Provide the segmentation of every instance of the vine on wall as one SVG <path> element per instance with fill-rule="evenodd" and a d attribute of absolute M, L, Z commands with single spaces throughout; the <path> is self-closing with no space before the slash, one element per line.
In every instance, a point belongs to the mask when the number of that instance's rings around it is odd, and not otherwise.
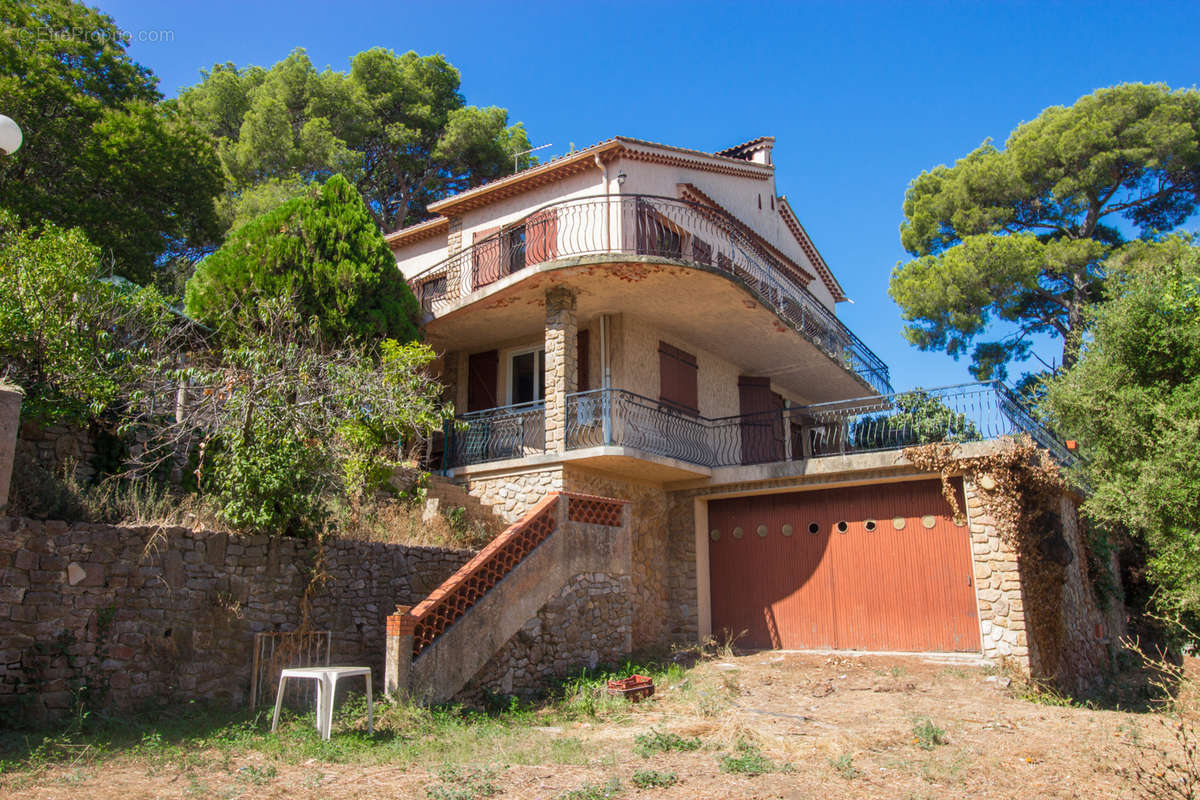
<path fill-rule="evenodd" d="M 986 515 L 991 517 L 1003 542 L 1015 552 L 1020 574 L 1031 666 L 1035 675 L 1051 678 L 1060 684 L 1066 682 L 1073 671 L 1068 635 L 1062 610 L 1067 566 L 1074 557 L 1081 557 L 1081 569 L 1087 571 L 1087 555 L 1071 553 L 1062 535 L 1062 522 L 1058 515 L 1061 499 L 1070 489 L 1060 470 L 1046 451 L 1038 447 L 1028 436 L 1006 437 L 1000 446 L 983 455 L 961 456 L 958 444 L 934 443 L 905 448 L 903 455 L 919 469 L 940 474 L 943 493 L 958 524 L 966 524 L 966 517 L 950 479 L 960 474 L 973 483 Z M 1087 546 L 1080 537 L 1080 546 Z"/>

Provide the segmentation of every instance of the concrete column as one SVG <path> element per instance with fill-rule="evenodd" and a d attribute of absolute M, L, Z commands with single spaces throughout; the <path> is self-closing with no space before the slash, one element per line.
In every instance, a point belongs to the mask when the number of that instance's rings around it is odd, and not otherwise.
<path fill-rule="evenodd" d="M 386 644 L 384 690 L 387 695 L 393 697 L 399 694 L 407 694 L 410 690 L 410 677 L 414 639 L 415 619 L 410 613 L 411 607 L 397 606 L 395 613 L 386 618 L 387 627 Z"/>
<path fill-rule="evenodd" d="M 546 293 L 545 354 L 546 383 L 545 388 L 545 444 L 547 453 L 563 453 L 566 449 L 566 396 L 577 391 L 577 323 L 576 312 L 577 300 L 575 292 L 565 287 L 552 287 Z"/>
<path fill-rule="evenodd" d="M 0 516 L 5 513 L 8 503 L 10 484 L 15 456 L 19 425 L 20 409 L 24 393 L 18 386 L 0 384 Z"/>

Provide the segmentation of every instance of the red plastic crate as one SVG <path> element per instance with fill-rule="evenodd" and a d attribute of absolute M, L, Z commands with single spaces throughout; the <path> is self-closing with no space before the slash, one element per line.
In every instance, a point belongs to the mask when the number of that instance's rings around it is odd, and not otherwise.
<path fill-rule="evenodd" d="M 609 694 L 622 696 L 631 701 L 635 702 L 654 694 L 654 687 L 653 680 L 646 676 L 635 674 L 627 678 L 609 681 L 607 685 Z"/>

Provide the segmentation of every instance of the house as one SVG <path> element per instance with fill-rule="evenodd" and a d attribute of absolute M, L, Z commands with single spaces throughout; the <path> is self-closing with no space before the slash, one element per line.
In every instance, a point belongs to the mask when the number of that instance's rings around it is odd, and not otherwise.
<path fill-rule="evenodd" d="M 1062 568 L 1060 599 L 1043 612 L 1063 636 L 1034 642 L 1024 566 L 984 506 L 973 475 L 953 478 L 966 518 L 956 520 L 939 475 L 920 471 L 900 455 L 898 448 L 937 436 L 970 440 L 967 449 L 995 447 L 999 435 L 1024 432 L 1062 456 L 1060 447 L 999 384 L 970 385 L 913 395 L 893 395 L 889 369 L 836 315 L 846 293 L 775 181 L 772 137 L 762 137 L 711 154 L 619 136 L 430 205 L 435 217 L 386 237 L 421 305 L 426 339 L 438 352 L 441 380 L 459 415 L 434 457 L 439 473 L 511 524 L 509 531 L 420 606 L 389 618 L 389 680 L 442 699 L 472 687 L 513 692 L 579 664 L 618 660 L 634 650 L 731 632 L 744 647 L 972 653 L 991 660 L 1010 659 L 1036 673 L 1083 675 L 1103 664 L 1116 630 L 1091 593 L 1073 502 L 1064 497 L 1056 530 L 1074 557 Z M 1066 651 L 1084 653 L 1083 663 L 1066 663 Z"/>

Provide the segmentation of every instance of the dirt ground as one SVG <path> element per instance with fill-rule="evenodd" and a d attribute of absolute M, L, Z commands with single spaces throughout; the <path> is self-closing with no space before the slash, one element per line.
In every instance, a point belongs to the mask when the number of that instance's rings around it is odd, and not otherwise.
<path fill-rule="evenodd" d="M 683 685 L 658 687 L 657 694 L 613 718 L 529 726 L 527 736 L 545 745 L 543 763 L 481 749 L 500 797 L 555 799 L 584 785 L 580 800 L 607 796 L 594 787 L 617 778 L 623 797 L 698 798 L 1089 798 L 1137 796 L 1130 775 L 1138 747 L 1171 741 L 1159 715 L 1046 704 L 1018 697 L 1002 675 L 970 663 L 900 656 L 849 656 L 768 652 L 704 662 L 688 672 Z M 45 800 L 133 800 L 137 798 L 421 798 L 471 798 L 438 781 L 434 767 L 373 761 L 290 760 L 250 750 L 227 757 L 220 767 L 152 766 L 140 757 L 119 755 L 89 765 L 55 765 L 35 774 L 0 776 L 0 796 Z M 778 771 L 755 776 L 723 773 L 720 759 L 734 751 L 739 739 L 753 743 Z M 634 752 L 635 737 L 652 730 L 699 738 L 702 746 L 690 752 L 657 752 L 645 759 Z M 640 769 L 674 773 L 679 783 L 665 788 L 636 789 L 632 776 Z M 944 744 L 919 739 L 913 728 L 927 720 L 944 733 Z"/>

